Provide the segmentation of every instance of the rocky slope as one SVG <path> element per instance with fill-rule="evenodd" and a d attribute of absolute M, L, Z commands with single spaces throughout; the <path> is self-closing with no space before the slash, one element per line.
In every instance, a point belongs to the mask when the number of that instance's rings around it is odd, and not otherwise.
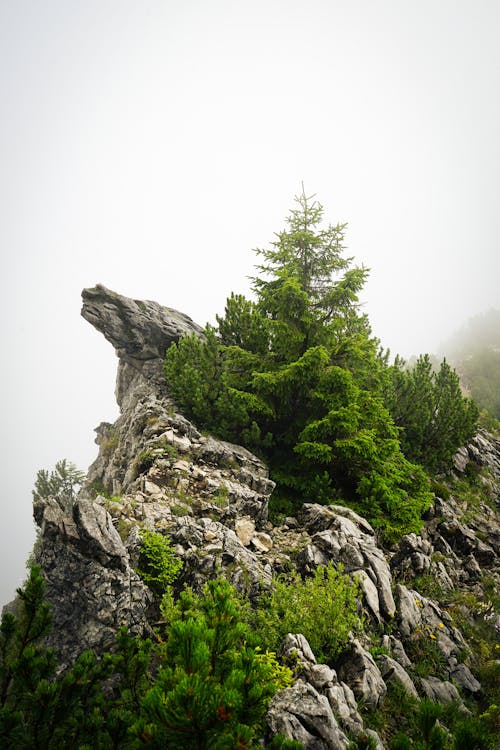
<path fill-rule="evenodd" d="M 384 746 L 379 736 L 365 727 L 362 710 L 380 707 L 391 684 L 397 684 L 411 696 L 428 696 L 444 702 L 480 694 L 481 686 L 474 673 L 474 658 L 450 608 L 448 593 L 459 590 L 484 601 L 485 585 L 497 586 L 500 528 L 494 508 L 499 499 L 500 444 L 484 433 L 457 455 L 455 466 L 457 478 L 479 465 L 489 469 L 472 506 L 459 502 L 442 486 L 421 536 L 404 536 L 396 550 L 382 550 L 371 526 L 353 511 L 341 506 L 304 505 L 301 515 L 274 527 L 267 519 L 267 506 L 274 485 L 261 461 L 245 449 L 202 434 L 176 410 L 163 375 L 164 350 L 187 331 L 203 336 L 202 330 L 186 316 L 152 302 L 134 301 L 100 286 L 83 291 L 82 316 L 104 334 L 119 356 L 116 395 L 121 414 L 115 424 L 102 424 L 96 429 L 99 455 L 88 471 L 87 483 L 71 509 L 49 500 L 35 506 L 35 518 L 41 531 L 36 553 L 47 582 L 47 595 L 53 606 L 55 625 L 52 643 L 63 665 L 71 663 L 83 648 L 109 649 L 119 626 L 126 625 L 134 633 L 149 634 L 155 615 L 151 593 L 134 571 L 140 547 L 139 525 L 169 536 L 183 561 L 182 579 L 196 588 L 221 573 L 252 598 L 271 585 L 272 575 L 296 566 L 305 576 L 328 562 L 342 563 L 345 571 L 361 581 L 365 627 L 335 666 L 318 664 L 308 644 L 300 634 L 289 634 L 282 653 L 297 652 L 299 667 L 295 685 L 276 694 L 268 711 L 269 736 L 280 731 L 303 742 L 306 749 L 347 748 L 348 734 L 371 733 L 380 749 Z M 439 656 L 439 670 L 423 674 L 414 663 L 423 642 L 431 641 Z M 466 612 L 467 617 L 495 618 L 485 607 L 480 612 Z"/>

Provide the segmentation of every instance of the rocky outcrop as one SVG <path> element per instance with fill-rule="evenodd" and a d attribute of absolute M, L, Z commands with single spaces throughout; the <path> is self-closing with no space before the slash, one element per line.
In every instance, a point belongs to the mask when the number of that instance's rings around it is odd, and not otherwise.
<path fill-rule="evenodd" d="M 119 359 L 119 366 L 116 395 L 119 405 L 131 375 L 126 371 L 130 368 L 141 373 L 146 379 L 155 383 L 156 387 L 165 390 L 165 383 L 162 375 L 165 352 L 171 344 L 178 341 L 181 336 L 192 333 L 202 336 L 204 331 L 186 315 L 152 301 L 135 300 L 118 294 L 101 285 L 97 285 L 93 288 L 84 289 L 82 293 L 83 304 L 81 314 L 92 325 L 112 344 Z"/>
<path fill-rule="evenodd" d="M 113 649 L 119 627 L 126 626 L 132 634 L 148 635 L 152 632 L 147 616 L 147 611 L 152 602 L 152 595 L 131 567 L 127 551 L 105 510 L 97 504 L 84 499 L 77 500 L 71 514 L 66 514 L 55 500 L 50 499 L 35 506 L 35 519 L 39 525 L 40 534 L 35 551 L 36 561 L 41 565 L 46 581 L 46 597 L 52 603 L 53 625 L 48 644 L 53 648 L 62 667 L 72 663 L 83 650 L 92 649 L 100 652 Z"/>
<path fill-rule="evenodd" d="M 482 477 L 484 496 L 467 506 L 444 492 L 436 498 L 422 533 L 405 535 L 396 549 L 383 549 L 370 523 L 351 510 L 339 505 L 306 504 L 297 518 L 287 518 L 278 526 L 268 522 L 268 502 L 274 486 L 262 461 L 244 448 L 203 434 L 176 409 L 163 374 L 164 350 L 187 332 L 203 337 L 203 330 L 186 316 L 152 302 L 135 301 L 100 286 L 84 290 L 82 314 L 114 347 L 118 357 L 116 396 L 121 412 L 115 424 L 102 423 L 96 430 L 99 452 L 75 505 L 50 499 L 35 505 L 34 514 L 41 531 L 35 554 L 47 583 L 47 595 L 53 606 L 55 626 L 51 640 L 62 666 L 70 664 L 83 649 L 112 649 L 117 629 L 124 624 L 134 633 L 147 634 L 156 615 L 151 593 L 134 572 L 142 544 L 138 528 L 145 527 L 167 536 L 184 564 L 177 585 L 188 583 L 197 590 L 221 572 L 253 601 L 272 584 L 272 575 L 298 569 L 303 576 L 312 575 L 318 565 L 339 564 L 360 586 L 359 612 L 364 615 L 364 632 L 357 633 L 336 663 L 318 664 L 305 638 L 299 634 L 286 636 L 281 656 L 295 666 L 295 685 L 279 692 L 270 704 L 268 718 L 269 737 L 280 731 L 316 750 L 343 750 L 351 737 L 371 734 L 378 749 L 383 750 L 382 740 L 365 726 L 363 710 L 378 708 L 394 684 L 414 699 L 426 696 L 445 701 L 481 693 L 468 646 L 447 609 L 447 596 L 461 586 L 472 594 L 482 590 L 484 572 L 497 585 L 500 530 L 495 505 L 499 501 L 500 445 L 482 432 L 455 457 L 455 473 L 460 476 L 471 462 L 489 469 L 488 478 Z M 412 660 L 424 641 L 439 662 L 439 669 L 418 673 Z"/>
<path fill-rule="evenodd" d="M 267 720 L 270 735 L 281 733 L 287 737 L 304 743 L 304 747 L 316 750 L 344 750 L 349 744 L 349 737 L 356 737 L 371 733 L 364 725 L 363 720 L 359 712 L 355 694 L 349 685 L 340 678 L 334 668 L 324 664 L 317 664 L 316 659 L 306 639 L 300 634 L 288 634 L 283 642 L 282 653 L 283 658 L 295 663 L 300 677 L 291 688 L 279 691 L 270 703 Z M 354 640 L 351 650 L 361 658 L 371 660 L 370 670 L 378 675 L 379 683 L 377 689 L 385 693 L 385 686 L 375 665 L 369 654 L 363 650 L 358 642 Z M 372 735 L 378 749 L 384 750 L 383 743 L 374 731 Z M 361 697 L 371 696 L 370 688 Z"/>
<path fill-rule="evenodd" d="M 369 613 L 377 622 L 394 617 L 395 605 L 391 587 L 392 578 L 389 566 L 383 552 L 377 544 L 373 530 L 367 521 L 350 509 L 340 506 L 331 505 L 327 507 L 313 504 L 305 504 L 302 510 L 299 521 L 311 537 L 310 543 L 302 550 L 297 562 L 299 569 L 304 573 L 310 573 L 318 565 L 323 565 L 331 561 L 342 564 L 344 571 L 359 580 L 364 594 L 365 604 Z"/>

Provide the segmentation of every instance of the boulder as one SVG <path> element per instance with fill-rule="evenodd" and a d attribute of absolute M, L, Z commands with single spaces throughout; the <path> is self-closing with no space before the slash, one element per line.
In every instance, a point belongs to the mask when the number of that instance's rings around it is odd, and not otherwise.
<path fill-rule="evenodd" d="M 443 703 L 451 703 L 455 702 L 460 705 L 461 699 L 457 689 L 450 681 L 443 681 L 430 675 L 429 677 L 420 679 L 420 685 L 422 690 L 426 697 L 436 702 Z"/>
<path fill-rule="evenodd" d="M 317 504 L 305 504 L 301 511 L 299 520 L 305 529 L 311 536 L 311 543 L 302 550 L 297 560 L 297 566 L 305 573 L 311 573 L 317 565 L 323 565 L 330 561 L 342 564 L 345 572 L 354 576 L 362 570 L 364 574 L 361 578 L 360 582 L 365 594 L 365 603 L 369 612 L 377 622 L 382 618 L 392 618 L 395 612 L 395 605 L 391 587 L 392 579 L 388 563 L 381 549 L 377 546 L 373 530 L 366 520 L 351 510 L 340 506 L 321 506 Z M 367 576 L 373 585 L 367 582 Z"/>
<path fill-rule="evenodd" d="M 414 698 L 418 698 L 418 694 L 414 684 L 407 672 L 396 660 L 384 654 L 383 654 L 376 658 L 376 662 L 385 683 L 392 682 L 398 683 L 405 691 L 409 695 Z"/>
<path fill-rule="evenodd" d="M 380 671 L 371 654 L 362 647 L 358 640 L 354 639 L 349 650 L 342 655 L 338 671 L 339 678 L 350 686 L 357 700 L 362 700 L 367 707 L 375 709 L 380 705 L 387 691 L 386 686 Z"/>
<path fill-rule="evenodd" d="M 290 739 L 302 742 L 305 750 L 346 750 L 349 744 L 349 740 L 339 727 L 327 698 L 319 693 L 313 686 L 300 679 L 292 687 L 278 691 L 270 703 L 266 717 L 266 722 L 271 736 L 281 733 Z"/>

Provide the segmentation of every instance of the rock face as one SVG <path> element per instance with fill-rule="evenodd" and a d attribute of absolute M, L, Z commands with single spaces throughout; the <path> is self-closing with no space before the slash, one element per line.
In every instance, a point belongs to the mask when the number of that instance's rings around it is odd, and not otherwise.
<path fill-rule="evenodd" d="M 282 656 L 295 665 L 296 683 L 276 695 L 268 710 L 268 738 L 280 731 L 312 750 L 341 750 L 348 746 L 350 736 L 371 735 L 378 750 L 384 747 L 380 738 L 365 726 L 361 707 L 379 707 L 394 684 L 413 698 L 428 696 L 444 701 L 477 694 L 481 691 L 466 642 L 443 603 L 420 588 L 430 581 L 444 595 L 460 586 L 472 594 L 480 589 L 484 572 L 497 587 L 500 528 L 494 506 L 499 501 L 500 445 L 483 432 L 459 452 L 454 465 L 458 476 L 472 462 L 490 469 L 484 488 L 486 501 L 471 509 L 449 497 L 437 497 L 421 535 L 408 534 L 394 550 L 383 550 L 371 525 L 350 509 L 336 505 L 306 504 L 297 518 L 287 518 L 279 527 L 268 523 L 268 501 L 274 486 L 262 461 L 242 447 L 203 434 L 176 409 L 163 374 L 164 351 L 187 332 L 203 337 L 203 330 L 186 316 L 156 303 L 128 299 L 101 286 L 84 290 L 82 316 L 109 340 L 118 355 L 116 395 L 121 414 L 115 424 L 102 423 L 96 430 L 99 454 L 87 473 L 87 480 L 73 508 L 49 498 L 33 508 L 40 535 L 35 554 L 47 583 L 47 598 L 52 602 L 55 625 L 51 642 L 64 669 L 84 649 L 106 650 L 112 647 L 117 629 L 124 624 L 134 633 L 148 634 L 156 614 L 151 593 L 134 572 L 141 546 L 140 526 L 168 536 L 183 562 L 179 585 L 186 582 L 199 591 L 207 580 L 222 573 L 252 600 L 272 585 L 272 576 L 297 568 L 304 577 L 312 574 L 317 566 L 333 562 L 359 582 L 362 595 L 358 607 L 365 620 L 364 631 L 353 635 L 348 648 L 335 664 L 319 664 L 302 634 L 289 634 L 282 647 Z M 433 644 L 439 670 L 422 678 L 412 663 L 422 639 Z"/>
<path fill-rule="evenodd" d="M 37 561 L 42 567 L 46 581 L 46 597 L 52 603 L 53 626 L 48 645 L 54 649 L 62 666 L 73 663 L 81 651 L 92 649 L 102 652 L 113 648 L 118 629 L 125 625 L 133 634 L 146 635 L 152 633 L 147 617 L 147 611 L 152 602 L 152 595 L 130 566 L 127 552 L 107 513 L 102 506 L 82 498 L 75 503 L 72 514 L 66 514 L 54 500 L 38 503 L 35 509 L 35 518 L 40 527 L 40 536 L 36 552 Z"/>
<path fill-rule="evenodd" d="M 140 372 L 147 378 L 156 382 L 159 387 L 165 386 L 162 376 L 163 360 L 167 348 L 185 334 L 193 333 L 202 336 L 203 330 L 187 316 L 173 309 L 161 306 L 157 302 L 134 300 L 118 294 L 101 285 L 82 291 L 83 304 L 81 314 L 92 325 L 112 344 L 120 361 L 119 383 L 126 365 Z M 117 393 L 118 403 L 121 392 L 119 388 Z"/>

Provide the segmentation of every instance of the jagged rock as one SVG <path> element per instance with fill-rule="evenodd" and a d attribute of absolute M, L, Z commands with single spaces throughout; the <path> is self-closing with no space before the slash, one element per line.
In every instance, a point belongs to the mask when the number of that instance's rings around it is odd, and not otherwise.
<path fill-rule="evenodd" d="M 461 652 L 466 646 L 464 639 L 458 630 L 452 626 L 449 616 L 440 609 L 435 602 L 423 596 L 418 592 L 397 584 L 396 589 L 396 599 L 398 603 L 399 623 L 399 630 L 404 640 L 416 635 L 430 638 L 436 641 L 445 659 Z"/>
<path fill-rule="evenodd" d="M 478 693 L 481 689 L 481 685 L 477 679 L 472 674 L 469 668 L 464 663 L 460 664 L 456 663 L 456 660 L 449 660 L 452 662 L 449 674 L 450 679 L 460 687 L 470 694 Z M 452 666 L 454 661 L 457 666 Z"/>
<path fill-rule="evenodd" d="M 52 604 L 53 628 L 46 644 L 54 649 L 61 669 L 68 668 L 82 651 L 90 649 L 100 652 L 113 649 L 117 633 L 121 626 L 127 627 L 132 634 L 149 635 L 151 630 L 147 617 L 147 611 L 152 601 L 151 593 L 130 567 L 127 552 L 105 511 L 94 503 L 78 500 L 72 516 L 66 515 L 52 500 L 38 506 L 37 518 L 40 522 L 40 538 L 36 548 L 36 562 L 41 565 L 46 584 L 46 598 Z"/>
<path fill-rule="evenodd" d="M 411 696 L 418 699 L 418 694 L 414 684 L 410 677 L 403 667 L 395 660 L 385 654 L 381 654 L 376 660 L 377 665 L 385 682 L 386 683 L 392 681 L 396 682 Z"/>
<path fill-rule="evenodd" d="M 398 547 L 390 563 L 391 570 L 401 576 L 405 576 L 409 571 L 414 576 L 416 576 L 428 573 L 431 567 L 431 554 L 433 550 L 431 543 L 413 533 L 401 537 Z"/>
<path fill-rule="evenodd" d="M 358 711 L 357 703 L 353 692 L 349 686 L 344 682 L 338 682 L 325 689 L 325 694 L 337 720 L 338 720 L 343 730 L 356 735 L 363 730 L 363 721 Z"/>
<path fill-rule="evenodd" d="M 429 676 L 430 677 L 420 679 L 420 686 L 426 697 L 431 699 L 436 702 L 445 703 L 450 703 L 455 702 L 459 704 L 461 703 L 460 695 L 456 687 L 450 681 L 442 681 L 435 677 Z"/>
<path fill-rule="evenodd" d="M 273 546 L 273 542 L 271 537 L 267 533 L 263 532 L 258 532 L 253 535 L 251 540 L 251 544 L 257 551 L 266 553 L 270 551 Z"/>
<path fill-rule="evenodd" d="M 339 682 L 336 671 L 327 665 L 316 663 L 316 659 L 307 640 L 300 634 L 287 634 L 282 644 L 281 654 L 288 662 L 296 665 L 299 670 L 302 680 L 326 697 L 332 709 L 336 719 L 344 731 L 356 734 L 363 730 L 363 721 L 359 713 L 354 693 L 345 682 Z"/>
<path fill-rule="evenodd" d="M 338 671 L 339 677 L 350 686 L 358 700 L 362 699 L 366 706 L 374 709 L 378 707 L 386 694 L 387 688 L 378 667 L 370 653 L 363 648 L 357 639 L 354 639 L 349 650 L 342 654 Z"/>
<path fill-rule="evenodd" d="M 86 556 L 93 557 L 107 567 L 117 567 L 125 571 L 128 566 L 127 553 L 119 535 L 113 525 L 111 517 L 102 506 L 88 500 L 80 499 L 74 504 L 73 515 L 80 538 L 85 546 Z"/>
<path fill-rule="evenodd" d="M 129 365 L 160 386 L 164 388 L 163 363 L 166 349 L 183 335 L 193 333 L 203 337 L 203 330 L 187 316 L 175 310 L 162 306 L 155 302 L 134 300 L 118 294 L 101 285 L 83 290 L 82 294 L 83 304 L 81 313 L 83 317 L 102 333 L 113 346 L 120 361 Z M 125 389 L 121 388 L 117 389 L 118 394 Z"/>
<path fill-rule="evenodd" d="M 458 450 L 453 459 L 453 464 L 455 469 L 460 473 L 464 473 L 469 462 L 469 451 L 465 445 Z"/>
<path fill-rule="evenodd" d="M 375 597 L 373 587 L 368 583 L 363 575 L 360 582 L 366 595 L 366 604 L 374 619 L 380 621 L 381 617 L 389 618 L 394 615 L 395 605 L 391 588 L 392 579 L 388 564 L 381 549 L 377 546 L 373 531 L 367 522 L 351 510 L 340 506 L 322 506 L 315 504 L 304 504 L 299 519 L 305 529 L 312 536 L 311 543 L 298 555 L 297 564 L 304 573 L 310 573 L 319 564 L 325 564 L 329 561 L 342 563 L 345 572 L 355 575 L 363 569 L 376 589 L 377 601 Z"/>
<path fill-rule="evenodd" d="M 485 566 L 490 566 L 494 563 L 496 558 L 495 551 L 487 544 L 478 539 L 475 534 L 471 529 L 455 520 L 451 520 L 440 523 L 439 530 L 442 535 L 448 542 L 453 550 L 462 556 L 472 554 Z"/>
<path fill-rule="evenodd" d="M 390 651 L 394 659 L 404 668 L 411 666 L 412 662 L 408 657 L 400 640 L 393 636 L 383 635 L 382 644 L 388 651 Z"/>
<path fill-rule="evenodd" d="M 301 634 L 287 634 L 284 639 L 281 648 L 281 654 L 289 658 L 296 659 L 298 663 L 307 664 L 316 664 L 316 658 L 306 638 Z"/>
<path fill-rule="evenodd" d="M 176 546 L 176 551 L 184 561 L 184 571 L 180 578 L 180 584 L 184 581 L 199 591 L 206 581 L 219 575 L 221 570 L 225 570 L 226 577 L 241 591 L 245 591 L 250 597 L 258 597 L 264 588 L 269 588 L 271 581 L 271 572 L 269 566 L 262 564 L 257 555 L 243 545 L 235 532 L 218 522 L 207 518 L 197 520 L 186 516 L 176 519 L 169 529 L 169 535 Z"/>
<path fill-rule="evenodd" d="M 271 701 L 267 713 L 266 720 L 271 736 L 281 733 L 289 738 L 302 742 L 305 750 L 345 750 L 349 744 L 349 740 L 339 727 L 327 698 L 319 693 L 313 686 L 300 679 L 292 687 L 278 691 Z"/>
<path fill-rule="evenodd" d="M 242 544 L 246 547 L 250 544 L 251 539 L 255 532 L 255 523 L 249 518 L 238 518 L 235 523 L 235 532 Z"/>

